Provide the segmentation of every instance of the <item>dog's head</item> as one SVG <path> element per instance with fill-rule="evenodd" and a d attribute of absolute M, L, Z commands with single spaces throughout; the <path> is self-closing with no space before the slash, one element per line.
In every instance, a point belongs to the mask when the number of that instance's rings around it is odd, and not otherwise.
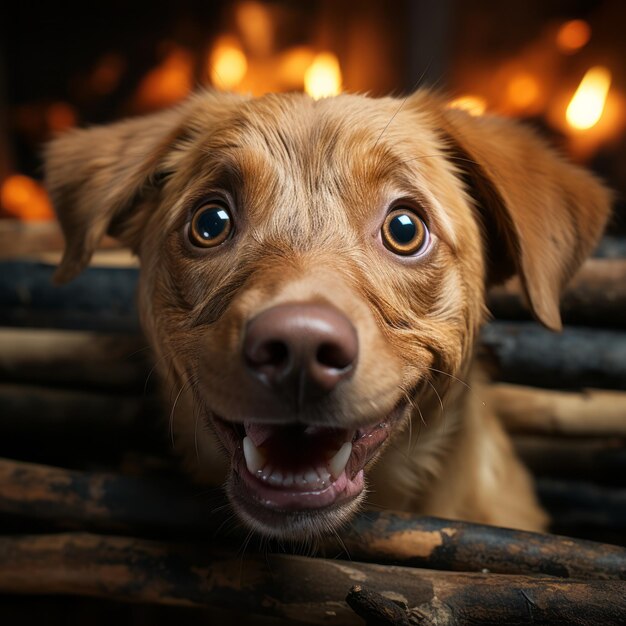
<path fill-rule="evenodd" d="M 608 217 L 609 195 L 591 175 L 565 162 L 530 131 L 507 120 L 448 110 L 437 96 L 420 91 L 405 101 L 346 95 L 315 101 L 304 95 L 270 95 L 258 100 L 203 92 L 176 109 L 104 127 L 74 131 L 54 141 L 47 151 L 47 181 L 68 245 L 57 278 L 67 280 L 83 269 L 102 236 L 108 232 L 133 248 L 141 258 L 140 305 L 143 325 L 159 358 L 171 372 L 179 394 L 190 390 L 194 408 L 179 419 L 202 451 L 206 437 L 216 436 L 228 458 L 228 492 L 237 512 L 249 523 L 269 535 L 298 537 L 335 527 L 353 511 L 363 495 L 368 468 L 396 432 L 445 390 L 445 381 L 464 372 L 484 313 L 485 288 L 518 272 L 534 315 L 548 327 L 559 329 L 558 301 L 561 290 L 599 236 Z"/>

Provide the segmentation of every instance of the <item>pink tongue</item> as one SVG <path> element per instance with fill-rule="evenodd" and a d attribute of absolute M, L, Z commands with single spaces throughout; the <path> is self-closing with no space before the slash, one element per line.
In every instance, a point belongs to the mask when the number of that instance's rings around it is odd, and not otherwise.
<path fill-rule="evenodd" d="M 244 427 L 247 437 L 248 435 L 256 447 L 260 446 L 276 432 L 278 426 L 273 424 L 266 424 L 255 422 L 244 422 Z"/>

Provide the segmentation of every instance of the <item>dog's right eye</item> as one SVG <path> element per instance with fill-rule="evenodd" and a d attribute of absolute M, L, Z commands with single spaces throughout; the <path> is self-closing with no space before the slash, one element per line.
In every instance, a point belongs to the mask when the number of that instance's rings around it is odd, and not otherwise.
<path fill-rule="evenodd" d="M 232 233 L 233 229 L 233 221 L 229 209 L 225 206 L 217 202 L 213 202 L 204 205 L 197 209 L 191 220 L 189 230 L 189 238 L 191 243 L 195 246 L 205 248 L 209 248 L 217 246 L 226 241 Z"/>

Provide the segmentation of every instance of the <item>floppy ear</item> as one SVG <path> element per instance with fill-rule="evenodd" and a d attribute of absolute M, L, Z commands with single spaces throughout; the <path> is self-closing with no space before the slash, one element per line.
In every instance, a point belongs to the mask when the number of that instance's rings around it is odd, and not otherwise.
<path fill-rule="evenodd" d="M 71 131 L 52 141 L 47 147 L 45 153 L 46 183 L 65 237 L 66 247 L 62 261 L 55 275 L 56 282 L 64 282 L 74 277 L 84 269 L 102 238 L 107 232 L 131 247 L 136 247 L 137 228 L 133 234 L 132 217 L 147 195 L 162 158 L 176 137 L 183 116 L 182 109 L 172 109 L 148 116 L 126 120 L 111 125 Z"/>
<path fill-rule="evenodd" d="M 472 116 L 462 110 L 447 109 L 444 113 L 444 128 L 451 146 L 455 165 L 464 172 L 468 186 L 482 222 L 488 263 L 488 285 L 502 282 L 514 273 L 518 274 L 533 314 L 547 327 L 554 330 L 561 330 L 559 302 L 562 291 L 569 280 L 598 241 L 609 217 L 611 200 L 610 192 L 589 172 L 568 162 L 530 129 L 514 121 L 493 116 Z"/>

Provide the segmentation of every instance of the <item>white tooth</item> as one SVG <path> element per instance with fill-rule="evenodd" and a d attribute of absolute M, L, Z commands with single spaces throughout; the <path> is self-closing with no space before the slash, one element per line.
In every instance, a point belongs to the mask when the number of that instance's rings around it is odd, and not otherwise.
<path fill-rule="evenodd" d="M 320 479 L 320 477 L 317 473 L 313 468 L 310 468 L 310 469 L 306 471 L 305 476 L 304 474 L 306 480 L 309 484 L 313 484 L 317 483 Z"/>
<path fill-rule="evenodd" d="M 269 482 L 274 485 L 282 485 L 283 481 L 283 476 L 281 472 L 277 469 L 272 472 L 272 473 L 269 477 Z"/>
<path fill-rule="evenodd" d="M 306 479 L 304 475 L 303 474 L 299 474 L 294 476 L 294 482 L 299 485 L 304 486 L 308 484 Z"/>
<path fill-rule="evenodd" d="M 282 485 L 288 487 L 288 486 L 292 486 L 294 482 L 294 476 L 293 472 L 287 472 L 283 478 Z"/>
<path fill-rule="evenodd" d="M 329 460 L 327 468 L 334 479 L 338 478 L 344 470 L 351 454 L 352 448 L 352 442 L 345 442 L 335 455 Z"/>
<path fill-rule="evenodd" d="M 250 473 L 255 474 L 265 466 L 266 458 L 263 454 L 254 444 L 250 438 L 247 435 L 243 440 L 243 449 L 247 467 Z"/>
<path fill-rule="evenodd" d="M 326 468 L 318 467 L 316 471 L 320 477 L 323 483 L 328 483 L 328 482 L 331 477 L 327 469 Z"/>

